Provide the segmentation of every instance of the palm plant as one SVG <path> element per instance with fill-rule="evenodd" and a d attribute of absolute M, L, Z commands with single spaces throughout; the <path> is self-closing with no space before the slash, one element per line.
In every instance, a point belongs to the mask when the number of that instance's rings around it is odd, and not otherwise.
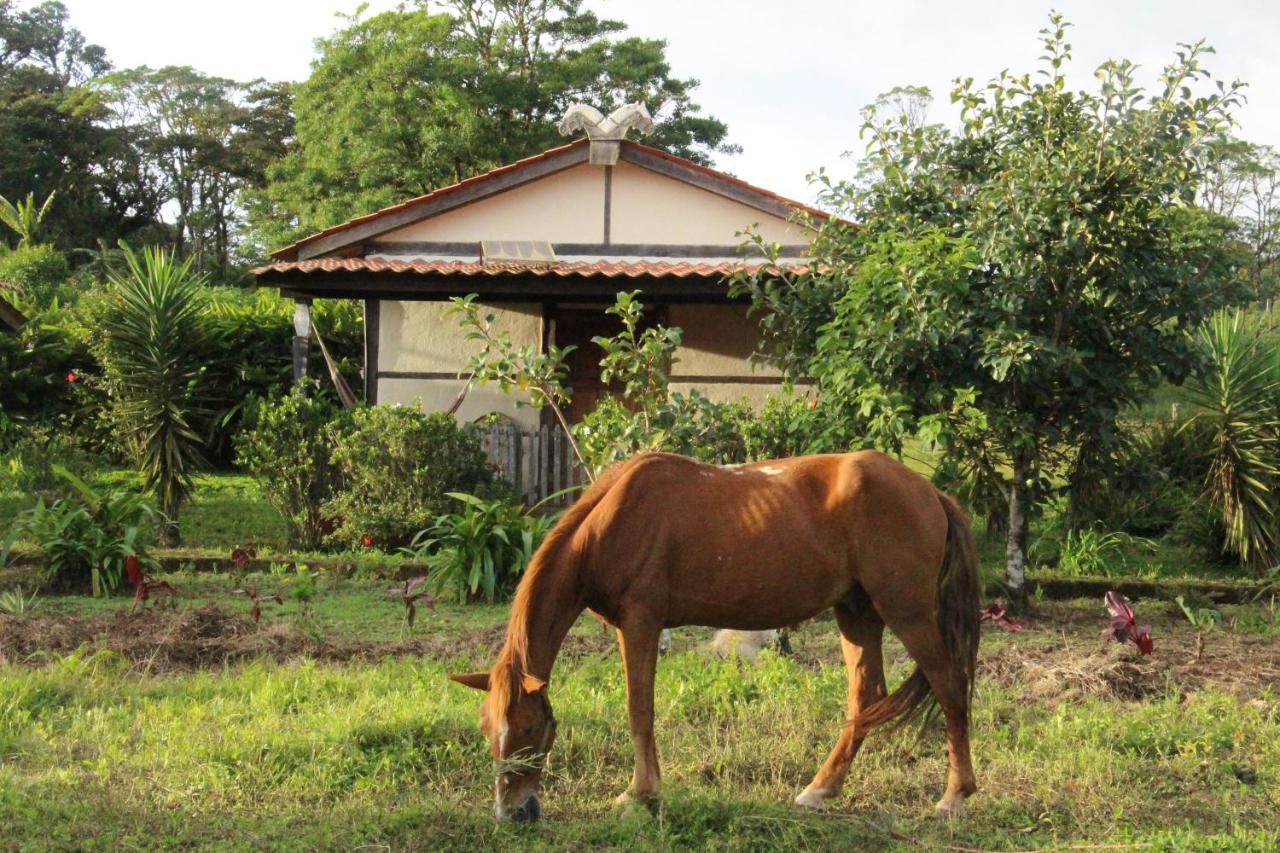
<path fill-rule="evenodd" d="M 103 359 L 115 399 L 115 415 L 126 433 L 125 443 L 166 519 L 163 541 L 170 546 L 178 544 L 177 515 L 193 489 L 193 474 L 206 464 L 201 426 L 213 414 L 205 403 L 204 368 L 200 353 L 206 351 L 206 330 L 199 314 L 203 277 L 192 272 L 190 260 L 180 261 L 173 253 L 159 248 L 147 248 L 138 253 L 124 247 L 123 266 L 108 276 L 117 300 L 104 315 Z"/>
<path fill-rule="evenodd" d="M 1274 355 L 1241 312 L 1219 311 L 1201 330 L 1196 340 L 1207 369 L 1188 384 L 1191 397 L 1200 410 L 1193 420 L 1209 424 L 1212 439 L 1212 456 L 1205 491 L 1221 515 L 1226 534 L 1224 547 L 1254 569 L 1274 565 L 1280 552 L 1277 530 L 1276 486 L 1280 473 L 1280 418 L 1276 415 L 1280 383 Z"/>
<path fill-rule="evenodd" d="M 33 193 L 28 193 L 26 199 L 15 205 L 0 195 L 0 222 L 12 229 L 19 237 L 18 247 L 34 244 L 42 221 L 49 210 L 56 195 L 55 191 L 50 193 L 41 206 L 36 207 Z"/>

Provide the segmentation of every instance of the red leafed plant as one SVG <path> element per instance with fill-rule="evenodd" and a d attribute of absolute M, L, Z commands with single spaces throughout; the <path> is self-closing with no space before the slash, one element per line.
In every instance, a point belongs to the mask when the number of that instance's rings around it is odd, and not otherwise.
<path fill-rule="evenodd" d="M 131 610 L 135 610 L 140 603 L 145 603 L 154 594 L 158 596 L 176 596 L 176 589 L 167 582 L 154 580 L 143 568 L 138 557 L 134 555 L 126 558 L 125 567 L 127 580 L 135 589 L 134 599 Z"/>
<path fill-rule="evenodd" d="M 1004 599 L 997 599 L 988 605 L 980 611 L 980 621 L 991 621 L 997 626 L 1009 632 L 1021 631 L 1024 627 L 1018 620 L 1008 615 Z"/>
<path fill-rule="evenodd" d="M 428 608 L 434 609 L 434 598 L 428 593 L 415 591 L 427 578 L 420 576 L 406 580 L 402 586 L 394 587 L 387 590 L 387 596 L 399 596 L 405 607 L 405 622 L 410 633 L 412 633 L 416 617 L 416 606 L 419 601 L 423 602 Z"/>
<path fill-rule="evenodd" d="M 249 561 L 257 556 L 256 548 L 252 546 L 236 546 L 231 552 L 230 558 L 233 565 L 237 570 L 243 570 Z"/>
<path fill-rule="evenodd" d="M 1153 650 L 1153 641 L 1149 626 L 1137 624 L 1131 602 L 1124 596 L 1110 590 L 1105 596 L 1104 601 L 1111 618 L 1109 626 L 1101 632 L 1102 636 L 1112 639 L 1119 643 L 1131 641 L 1136 645 L 1141 655 L 1150 655 Z"/>
<path fill-rule="evenodd" d="M 248 597 L 252 605 L 250 615 L 255 624 L 259 622 L 262 614 L 261 606 L 265 602 L 273 601 L 281 607 L 284 603 L 283 597 L 278 594 L 260 594 L 255 586 L 246 588 L 234 590 L 232 595 L 243 595 Z"/>

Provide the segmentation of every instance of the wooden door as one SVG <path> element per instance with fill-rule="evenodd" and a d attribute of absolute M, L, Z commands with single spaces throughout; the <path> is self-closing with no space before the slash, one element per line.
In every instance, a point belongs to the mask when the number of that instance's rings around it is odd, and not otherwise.
<path fill-rule="evenodd" d="M 565 358 L 569 373 L 565 384 L 573 391 L 566 415 L 570 423 L 576 423 L 593 410 L 601 398 L 607 395 L 621 395 L 621 386 L 603 383 L 600 377 L 600 361 L 604 354 L 603 349 L 591 341 L 593 337 L 613 337 L 623 330 L 619 318 L 606 313 L 602 305 L 599 310 L 585 309 L 554 309 L 547 315 L 554 320 L 553 343 L 559 347 L 572 345 L 577 348 Z M 657 313 L 647 315 L 641 330 L 657 322 Z"/>

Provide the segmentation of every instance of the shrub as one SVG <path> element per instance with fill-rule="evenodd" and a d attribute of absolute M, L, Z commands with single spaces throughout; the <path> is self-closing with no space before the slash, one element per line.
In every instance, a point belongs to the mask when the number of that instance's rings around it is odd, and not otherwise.
<path fill-rule="evenodd" d="M 451 416 L 442 412 L 425 414 L 416 406 L 377 406 L 353 408 L 351 429 L 337 435 L 332 460 L 339 473 L 342 487 L 324 509 L 338 525 L 329 540 L 338 547 L 351 548 L 372 545 L 387 550 L 408 545 L 416 533 L 430 526 L 438 515 L 449 509 L 448 492 L 465 492 L 489 499 L 505 492 L 505 485 L 497 482 L 484 454 L 478 432 L 472 427 L 460 428 Z"/>
<path fill-rule="evenodd" d="M 10 491 L 51 500 L 65 495 L 69 487 L 67 481 L 55 471 L 59 465 L 77 474 L 90 467 L 91 460 L 80 448 L 74 439 L 63 431 L 40 425 L 33 428 L 11 443 L 8 449 L 0 453 L 0 492 Z"/>
<path fill-rule="evenodd" d="M 0 564 L 4 563 L 14 535 L 24 535 L 32 540 L 45 557 L 54 588 L 81 590 L 89 588 L 96 597 L 115 591 L 124 575 L 126 559 L 136 556 L 144 566 L 154 567 L 155 563 L 144 550 L 161 516 L 143 496 L 126 490 L 97 491 L 63 467 L 57 469 L 77 493 L 76 497 L 57 500 L 48 505 L 42 500 L 19 518 L 0 556 Z"/>
<path fill-rule="evenodd" d="M 817 409 L 817 399 L 788 394 L 771 395 L 759 412 L 749 413 L 741 421 L 747 457 L 753 460 L 770 459 L 847 449 L 834 446 L 825 437 L 824 419 Z"/>
<path fill-rule="evenodd" d="M 455 590 L 461 602 L 482 597 L 491 603 L 498 595 L 509 594 L 540 543 L 555 522 L 556 516 L 536 515 L 537 505 L 526 512 L 521 506 L 502 499 L 486 500 L 469 494 L 449 493 L 449 497 L 463 504 L 460 511 L 442 515 L 430 526 L 415 537 L 410 551 L 417 557 L 426 559 L 431 566 L 430 584 L 437 596 L 444 590 Z"/>
<path fill-rule="evenodd" d="M 85 375 L 93 370 L 94 362 L 86 347 L 58 323 L 60 315 L 48 312 L 32 316 L 16 336 L 0 333 L 0 449 L 10 444 L 34 426 L 71 418 L 80 408 Z"/>
<path fill-rule="evenodd" d="M 66 282 L 70 274 L 70 268 L 67 258 L 53 246 L 48 244 L 33 244 L 21 246 L 9 252 L 0 254 L 0 282 L 4 282 L 17 289 L 24 307 L 40 310 L 47 308 L 59 297 L 67 293 Z"/>
<path fill-rule="evenodd" d="M 299 389 L 283 397 L 255 402 L 246 412 L 245 423 L 236 440 L 239 461 L 262 485 L 263 493 L 285 521 L 290 546 L 306 550 L 316 550 L 332 527 L 324 508 L 337 492 L 340 480 L 333 458 L 333 451 L 339 435 L 348 427 L 349 419 L 345 412 L 328 397 Z"/>

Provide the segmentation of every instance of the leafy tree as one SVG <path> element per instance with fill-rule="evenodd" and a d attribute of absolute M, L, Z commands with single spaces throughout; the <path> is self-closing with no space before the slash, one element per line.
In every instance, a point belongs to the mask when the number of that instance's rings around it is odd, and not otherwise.
<path fill-rule="evenodd" d="M 146 248 L 137 253 L 126 249 L 124 268 L 111 274 L 110 282 L 117 299 L 103 316 L 99 357 L 105 369 L 123 445 L 128 450 L 167 520 L 164 530 L 166 545 L 178 544 L 177 515 L 193 489 L 193 475 L 205 465 L 205 426 L 211 414 L 207 402 L 202 354 L 205 349 L 206 328 L 200 317 L 203 277 L 192 273 L 192 259 L 181 260 L 163 248 Z"/>
<path fill-rule="evenodd" d="M 211 76 L 186 66 L 152 69 L 144 66 L 110 74 L 101 80 L 100 89 L 111 110 L 112 122 L 134 140 L 145 171 L 163 199 L 175 210 L 170 239 L 176 252 L 194 256 L 196 268 L 224 273 L 232 259 L 232 239 L 238 226 L 240 191 L 264 183 L 267 163 L 282 156 L 292 123 L 287 89 L 260 80 L 247 83 Z"/>
<path fill-rule="evenodd" d="M 50 240 L 61 246 L 87 246 L 100 237 L 112 242 L 152 222 L 160 202 L 138 167 L 137 155 L 126 134 L 104 125 L 106 112 L 92 85 L 110 69 L 104 49 L 86 43 L 84 36 L 69 23 L 67 11 L 61 2 L 45 2 L 21 11 L 12 0 L 0 0 L 0 152 L 0 193 L 11 200 L 28 194 L 44 199 L 56 190 L 59 199 L 43 224 Z"/>
<path fill-rule="evenodd" d="M 1255 295 L 1259 298 L 1274 296 L 1277 287 L 1280 264 L 1280 153 L 1268 146 L 1258 145 L 1224 135 L 1210 142 L 1205 148 L 1203 156 L 1203 185 L 1201 191 L 1201 204 L 1210 211 L 1231 218 L 1239 224 L 1238 232 L 1247 256 L 1244 266 Z"/>
<path fill-rule="evenodd" d="M 789 373 L 814 377 L 825 399 L 843 400 L 861 420 L 868 440 L 894 450 L 916 434 L 940 444 L 970 475 L 995 488 L 1005 504 L 1007 584 L 1021 594 L 1030 517 L 1051 488 L 1051 476 L 1077 467 L 1077 455 L 1094 440 L 1105 455 L 1118 413 L 1161 377 L 1180 382 L 1196 363 L 1186 331 L 1216 306 L 1241 297 L 1229 249 L 1233 223 L 1196 207 L 1205 144 L 1229 124 L 1239 85 L 1215 84 L 1200 64 L 1208 49 L 1201 44 L 1182 46 L 1150 95 L 1136 84 L 1128 61 L 1107 61 L 1097 70 L 1098 91 L 1070 91 L 1063 74 L 1070 57 L 1066 22 L 1055 13 L 1043 33 L 1044 57 L 1036 75 L 1003 73 L 980 88 L 970 78 L 958 81 L 951 98 L 961 105 L 962 125 L 955 131 L 911 121 L 868 119 L 870 168 L 862 181 L 826 184 L 826 201 L 858 226 L 837 218 L 821 226 L 813 251 L 818 262 L 803 270 L 769 269 L 744 276 L 736 285 L 769 312 L 762 321 Z"/>
<path fill-rule="evenodd" d="M 737 150 L 725 144 L 726 125 L 701 113 L 691 96 L 697 81 L 672 76 L 662 41 L 617 36 L 626 26 L 583 9 L 583 0 L 549 0 L 539 3 L 481 0 L 460 0 L 444 4 L 445 12 L 432 14 L 425 3 L 365 18 L 349 16 L 342 29 L 320 42 L 311 77 L 296 88 L 297 139 L 288 155 L 271 169 L 272 183 L 252 201 L 251 216 L 258 240 L 277 247 L 297 236 L 462 179 L 470 175 L 564 142 L 553 126 L 570 102 L 585 101 L 606 110 L 634 100 L 644 101 L 656 117 L 657 128 L 648 142 L 705 163 L 713 153 Z"/>

